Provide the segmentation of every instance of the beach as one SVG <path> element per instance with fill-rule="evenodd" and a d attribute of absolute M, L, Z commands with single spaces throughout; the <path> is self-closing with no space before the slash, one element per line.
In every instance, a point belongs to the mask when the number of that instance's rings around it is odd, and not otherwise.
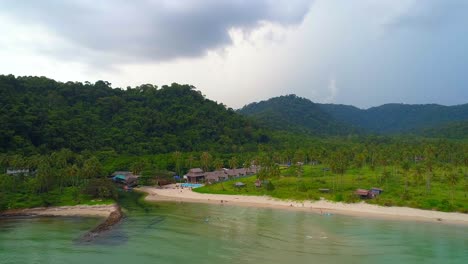
<path fill-rule="evenodd" d="M 450 212 L 452 213 L 445 212 L 426 210 L 404 207 L 388 207 L 369 204 L 363 202 L 350 204 L 339 202 L 333 202 L 325 200 L 313 201 L 302 201 L 304 202 L 281 200 L 266 196 L 231 195 L 215 194 L 207 194 L 197 193 L 188 188 L 180 189 L 171 187 L 167 188 L 142 187 L 135 189 L 149 194 L 144 198 L 148 201 L 162 201 L 185 202 L 219 204 L 225 206 L 231 205 L 281 209 L 306 211 L 321 214 L 333 214 L 350 215 L 360 217 L 365 217 L 408 220 L 457 224 L 468 225 L 468 214 Z"/>
<path fill-rule="evenodd" d="M 74 216 L 97 217 L 109 217 L 110 214 L 118 210 L 118 206 L 114 204 L 108 205 L 88 205 L 66 206 L 42 207 L 26 209 L 17 209 L 0 212 L 0 216 Z"/>

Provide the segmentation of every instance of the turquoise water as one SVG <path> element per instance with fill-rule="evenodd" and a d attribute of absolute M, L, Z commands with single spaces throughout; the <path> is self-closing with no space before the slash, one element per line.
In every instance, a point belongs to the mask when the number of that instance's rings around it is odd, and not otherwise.
<path fill-rule="evenodd" d="M 40 218 L 4 219 L 0 220 L 0 263 L 88 263 L 248 263 L 417 263 L 468 263 L 468 228 L 464 226 L 447 225 L 438 223 L 425 223 L 402 221 L 379 220 L 335 215 L 323 216 L 312 213 L 243 207 L 181 203 L 162 203 L 147 207 L 128 206 L 128 217 L 118 226 L 102 237 L 91 243 L 82 243 L 79 239 L 86 231 L 97 225 L 101 219 L 85 218 Z"/>
<path fill-rule="evenodd" d="M 181 186 L 185 188 L 198 188 L 204 186 L 203 184 L 187 183 L 182 183 Z"/>

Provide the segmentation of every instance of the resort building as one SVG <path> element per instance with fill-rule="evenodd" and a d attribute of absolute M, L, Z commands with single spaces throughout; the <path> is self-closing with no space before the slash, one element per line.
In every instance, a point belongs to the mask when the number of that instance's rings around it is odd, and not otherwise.
<path fill-rule="evenodd" d="M 130 186 L 136 186 L 137 184 L 139 175 L 135 175 L 131 172 L 127 171 L 115 171 L 111 176 L 113 181 L 117 183 L 121 183 Z"/>
<path fill-rule="evenodd" d="M 209 172 L 205 173 L 205 181 L 211 183 L 217 182 L 219 181 L 223 181 L 228 179 L 228 175 L 225 170 L 216 170 L 218 171 Z"/>
<path fill-rule="evenodd" d="M 204 171 L 200 168 L 193 168 L 189 170 L 189 171 L 185 176 L 185 177 L 189 183 L 196 183 L 203 182 L 205 179 L 205 175 Z"/>
<path fill-rule="evenodd" d="M 30 171 L 31 170 L 22 168 L 20 169 L 15 169 L 17 168 L 13 169 L 13 168 L 11 169 L 7 169 L 6 172 L 7 175 L 30 175 Z"/>

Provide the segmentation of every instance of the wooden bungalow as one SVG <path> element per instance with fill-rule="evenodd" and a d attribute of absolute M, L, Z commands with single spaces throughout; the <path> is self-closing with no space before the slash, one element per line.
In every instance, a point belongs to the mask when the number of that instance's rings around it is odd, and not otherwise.
<path fill-rule="evenodd" d="M 220 181 L 227 180 L 228 178 L 228 174 L 223 170 L 219 170 L 217 171 L 209 172 L 205 173 L 205 181 L 212 183 Z"/>
<path fill-rule="evenodd" d="M 371 191 L 364 189 L 358 189 L 355 191 L 355 195 L 359 196 L 362 199 L 368 199 L 373 198 L 373 195 Z"/>
<path fill-rule="evenodd" d="M 193 168 L 189 170 L 189 172 L 185 175 L 186 177 L 188 182 L 191 183 L 196 183 L 203 182 L 205 179 L 205 175 L 204 171 L 200 168 Z"/>
<path fill-rule="evenodd" d="M 227 175 L 228 175 L 228 178 L 234 178 L 238 176 L 236 172 L 235 173 L 235 169 L 226 169 L 224 170 Z"/>
<path fill-rule="evenodd" d="M 225 171 L 229 178 L 236 178 L 242 176 L 244 176 L 246 174 L 245 169 L 241 168 L 243 169 L 229 169 L 225 170 Z"/>
<path fill-rule="evenodd" d="M 259 188 L 262 187 L 262 183 L 260 179 L 257 179 L 255 182 L 255 187 Z"/>
<path fill-rule="evenodd" d="M 255 165 L 253 165 L 249 168 L 244 169 L 246 170 L 246 175 L 250 175 L 258 173 L 259 169 L 259 167 Z"/>
<path fill-rule="evenodd" d="M 138 176 L 134 175 L 132 174 L 134 173 L 114 173 L 112 179 L 113 181 L 117 183 L 124 184 L 127 186 L 136 186 L 138 183 Z"/>
<path fill-rule="evenodd" d="M 383 189 L 374 187 L 372 187 L 370 191 L 374 196 L 381 195 L 379 194 L 383 193 Z"/>

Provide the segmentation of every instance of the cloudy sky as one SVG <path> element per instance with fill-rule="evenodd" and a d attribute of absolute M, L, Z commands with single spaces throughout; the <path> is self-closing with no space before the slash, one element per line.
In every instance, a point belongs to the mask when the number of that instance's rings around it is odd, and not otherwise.
<path fill-rule="evenodd" d="M 386 103 L 436 103 L 448 105 L 468 103 L 468 1 L 462 0 L 214 0 L 40 0 L 1 0 L 0 5 L 0 74 L 29 75 L 42 75 L 62 81 L 90 81 L 105 80 L 111 82 L 114 88 L 150 83 L 160 86 L 174 82 L 194 85 L 209 98 L 237 109 L 250 102 L 292 93 L 319 102 L 350 104 L 365 108 Z"/>

